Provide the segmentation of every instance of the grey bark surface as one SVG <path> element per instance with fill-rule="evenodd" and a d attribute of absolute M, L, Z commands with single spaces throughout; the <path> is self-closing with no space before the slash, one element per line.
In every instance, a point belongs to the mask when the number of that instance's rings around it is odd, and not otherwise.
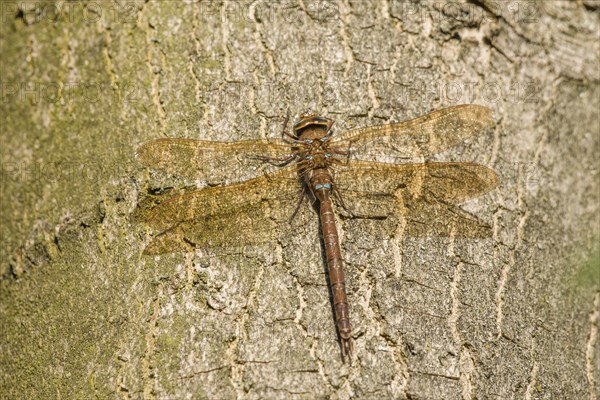
<path fill-rule="evenodd" d="M 0 37 L 2 77 L 1 128 L 0 392 L 2 398 L 243 399 L 600 399 L 598 154 L 600 137 L 600 4 L 596 1 L 432 2 L 376 1 L 197 2 L 173 1 L 74 3 L 3 2 Z M 392 221 L 339 219 L 356 350 L 353 366 L 342 365 L 328 292 L 317 215 L 306 207 L 304 229 L 267 246 L 149 257 L 141 254 L 153 233 L 129 220 L 139 198 L 151 188 L 186 183 L 149 172 L 134 162 L 134 151 L 142 142 L 166 136 L 224 140 L 278 137 L 287 108 L 294 113 L 311 108 L 336 119 L 336 130 L 408 119 L 448 105 L 479 103 L 493 108 L 497 127 L 434 159 L 479 162 L 497 170 L 502 182 L 494 192 L 464 204 L 463 208 L 494 225 L 494 236 L 485 240 L 439 237 L 405 238 Z"/>

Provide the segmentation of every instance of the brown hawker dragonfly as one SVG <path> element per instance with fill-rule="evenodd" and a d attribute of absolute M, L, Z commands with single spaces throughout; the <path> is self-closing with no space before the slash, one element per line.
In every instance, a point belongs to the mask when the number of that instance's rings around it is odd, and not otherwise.
<path fill-rule="evenodd" d="M 137 219 L 146 223 L 160 233 L 144 248 L 147 255 L 204 248 L 275 241 L 285 225 L 289 226 L 307 197 L 319 213 L 343 362 L 351 360 L 353 346 L 341 251 L 334 215 L 334 205 L 351 217 L 382 219 L 400 213 L 404 219 L 403 234 L 416 236 L 435 235 L 473 237 L 488 237 L 492 231 L 488 225 L 460 209 L 457 204 L 481 195 L 498 186 L 498 177 L 493 170 L 479 164 L 446 162 L 386 163 L 375 161 L 384 157 L 399 159 L 414 159 L 437 153 L 454 146 L 493 124 L 491 109 L 476 105 L 460 105 L 447 108 L 404 122 L 354 129 L 335 136 L 332 130 L 333 120 L 309 112 L 301 115 L 290 134 L 284 127 L 281 140 L 253 140 L 234 142 L 224 142 L 174 138 L 160 139 L 143 144 L 137 151 L 137 158 L 142 164 L 177 175 L 211 182 L 232 179 L 235 183 L 222 186 L 211 186 L 162 199 L 149 206 L 141 205 L 136 211 Z M 244 181 L 240 174 L 255 176 Z"/>

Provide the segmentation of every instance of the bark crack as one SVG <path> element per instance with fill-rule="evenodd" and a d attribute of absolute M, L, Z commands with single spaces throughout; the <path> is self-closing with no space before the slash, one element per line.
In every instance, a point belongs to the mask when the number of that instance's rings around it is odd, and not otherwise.
<path fill-rule="evenodd" d="M 368 94 L 372 104 L 368 112 L 368 116 L 369 118 L 373 118 L 373 117 L 375 110 L 379 108 L 379 104 L 373 84 L 373 77 L 371 71 L 371 64 L 367 64 L 367 74 L 368 90 Z"/>
<path fill-rule="evenodd" d="M 407 392 L 406 392 L 410 378 L 410 373 L 407 362 L 403 356 L 402 349 L 404 346 L 401 336 L 399 342 L 399 343 L 394 345 L 395 349 L 391 352 L 391 356 L 397 373 L 390 384 L 391 391 L 395 394 L 398 393 L 402 395 L 400 398 L 407 398 Z M 396 350 L 399 354 L 399 357 L 396 357 Z"/>
<path fill-rule="evenodd" d="M 592 310 L 589 315 L 589 330 L 588 339 L 586 345 L 586 373 L 590 395 L 590 400 L 596 400 L 597 398 L 596 394 L 598 389 L 595 382 L 596 365 L 595 361 L 598 361 L 597 349 L 599 324 L 600 318 L 600 292 L 596 292 L 592 305 Z"/>
<path fill-rule="evenodd" d="M 496 306 L 496 318 L 497 338 L 503 337 L 502 327 L 504 298 L 504 292 L 507 281 L 512 268 L 516 265 L 516 259 L 517 253 L 524 239 L 524 231 L 525 225 L 529 216 L 529 210 L 522 211 L 526 204 L 524 199 L 525 193 L 526 177 L 523 177 L 522 165 L 519 165 L 517 172 L 517 207 L 521 212 L 521 217 L 518 223 L 516 239 L 514 247 L 510 252 L 509 260 L 505 264 L 502 269 L 497 292 L 495 296 Z M 534 152 L 533 159 L 534 165 L 537 165 L 547 139 L 548 131 L 546 128 L 542 133 Z M 543 107 L 539 114 L 542 116 L 547 115 L 553 107 L 553 102 L 549 102 L 547 106 Z M 550 90 L 555 98 L 558 84 L 561 79 L 555 79 Z M 497 239 L 498 222 L 497 213 L 494 213 L 494 238 Z"/>
<path fill-rule="evenodd" d="M 514 247 L 510 252 L 509 260 L 504 265 L 501 272 L 501 277 L 495 297 L 496 301 L 496 318 L 497 338 L 504 336 L 502 330 L 504 299 L 504 291 L 512 269 L 516 264 L 517 252 L 523 240 L 524 230 L 525 225 L 529 216 L 529 210 L 525 210 L 518 222 L 516 242 Z M 523 203 L 523 195 L 520 183 L 519 188 L 517 192 L 519 208 L 520 210 Z M 522 174 L 520 166 L 517 180 L 522 180 Z"/>
<path fill-rule="evenodd" d="M 458 326 L 458 321 L 460 317 L 460 301 L 459 296 L 460 292 L 459 287 L 460 285 L 463 262 L 457 259 L 454 270 L 452 281 L 450 285 L 450 295 L 452 302 L 451 311 L 448 317 L 448 322 L 454 343 L 459 352 L 458 363 L 459 361 L 459 381 L 461 388 L 462 398 L 466 400 L 470 400 L 476 397 L 474 390 L 475 385 L 472 378 L 475 373 L 474 361 L 470 351 L 466 346 L 460 334 Z M 448 252 L 450 257 L 457 258 L 454 250 L 455 244 L 454 231 L 450 237 L 450 242 Z"/>
<path fill-rule="evenodd" d="M 348 16 L 350 13 L 350 6 L 346 0 L 345 0 L 340 3 L 339 19 L 340 23 L 339 32 L 341 37 L 345 56 L 346 60 L 346 65 L 343 76 L 346 80 L 355 58 L 351 45 L 351 39 L 348 32 L 348 26 L 350 26 L 348 20 Z"/>
<path fill-rule="evenodd" d="M 459 381 L 460 377 L 456 376 L 447 375 L 434 373 L 431 372 L 414 370 L 409 369 L 409 372 L 422 375 L 437 377 L 455 381 Z"/>
<path fill-rule="evenodd" d="M 204 370 L 196 371 L 195 371 L 190 374 L 186 375 L 176 378 L 176 380 L 179 380 L 190 379 L 200 375 L 202 375 L 221 370 L 227 368 L 227 366 L 225 365 L 221 365 L 223 366 L 220 366 Z"/>
<path fill-rule="evenodd" d="M 311 358 L 315 360 L 317 364 L 317 370 L 324 383 L 332 390 L 332 386 L 325 373 L 325 367 L 322 362 L 318 357 L 316 353 L 316 348 L 318 344 L 318 340 L 315 336 L 309 335 L 308 330 L 302 325 L 301 321 L 303 317 L 303 310 L 308 306 L 305 297 L 304 289 L 298 278 L 294 274 L 290 273 L 296 287 L 299 303 L 298 307 L 295 314 L 294 322 L 302 332 L 305 337 L 311 337 L 311 346 L 309 352 Z M 283 263 L 283 257 L 279 257 L 279 261 Z M 278 248 L 281 249 L 281 244 Z"/>
<path fill-rule="evenodd" d="M 268 46 L 264 37 L 263 27 L 262 23 L 260 19 L 256 17 L 256 5 L 259 1 L 254 1 L 248 9 L 250 18 L 255 22 L 255 32 L 254 36 L 256 44 L 261 48 L 266 55 L 268 66 L 269 64 L 269 71 L 272 78 L 275 78 L 276 68 L 273 50 Z"/>
<path fill-rule="evenodd" d="M 137 23 L 140 28 L 146 35 L 146 41 L 148 45 L 146 51 L 146 64 L 151 77 L 151 87 L 152 99 L 155 106 L 158 117 L 158 121 L 163 134 L 165 133 L 166 123 L 166 114 L 161 96 L 160 84 L 161 64 L 164 54 L 158 45 L 158 39 L 152 37 L 152 33 L 155 29 L 149 21 L 143 17 L 143 13 L 144 9 L 142 8 L 138 14 L 138 19 Z M 157 50 L 160 53 L 159 58 L 160 61 L 156 62 L 153 59 L 154 54 Z"/>
<path fill-rule="evenodd" d="M 533 362 L 528 379 L 529 382 L 526 389 L 524 397 L 525 397 L 525 400 L 532 400 L 532 392 L 535 388 L 535 386 L 537 379 L 537 374 L 539 369 L 539 365 L 535 359 L 535 337 L 533 337 L 530 352 Z"/>
<path fill-rule="evenodd" d="M 333 390 L 333 386 L 327 378 L 325 371 L 325 367 L 323 363 L 316 353 L 316 349 L 319 342 L 317 338 L 311 335 L 312 340 L 311 347 L 309 353 L 312 358 L 316 360 L 318 368 L 319 375 L 325 384 L 328 386 L 329 390 Z"/>
<path fill-rule="evenodd" d="M 304 290 L 298 279 L 295 275 L 291 274 L 293 280 L 296 287 L 297 295 L 299 304 L 296 310 L 295 315 L 294 322 L 299 328 L 303 333 L 304 336 L 307 337 L 308 333 L 307 329 L 301 324 L 301 322 L 303 315 L 303 311 L 306 307 L 307 303 L 305 299 Z"/>
<path fill-rule="evenodd" d="M 491 8 L 486 2 L 485 0 L 468 0 L 466 1 L 480 7 L 485 10 L 489 12 L 500 20 L 504 21 L 505 24 L 510 27 L 515 34 L 527 42 L 533 44 L 542 45 L 542 43 L 537 42 L 528 37 L 522 32 L 517 27 L 517 26 L 510 22 L 510 20 L 504 16 L 501 12 L 495 13 Z"/>
<path fill-rule="evenodd" d="M 460 280 L 460 271 L 462 264 L 461 262 L 457 262 L 455 266 L 452 280 L 450 286 L 450 297 L 452 302 L 451 311 L 448 320 L 449 325 L 453 340 L 454 340 L 456 347 L 460 347 L 461 338 L 458 332 L 457 324 L 459 316 L 459 308 L 460 302 L 458 298 L 458 288 Z M 453 249 L 450 249 L 450 255 L 454 256 Z"/>
<path fill-rule="evenodd" d="M 232 55 L 231 51 L 228 46 L 228 43 L 230 35 L 229 24 L 228 26 L 229 21 L 227 17 L 227 8 L 224 3 L 221 9 L 221 35 L 222 44 L 224 55 L 223 63 L 224 61 L 225 79 L 228 82 L 232 80 L 231 75 L 232 68 L 231 63 Z"/>
<path fill-rule="evenodd" d="M 394 236 L 391 241 L 392 250 L 394 263 L 394 277 L 398 279 L 402 276 L 403 272 L 403 259 L 402 242 L 404 238 L 404 234 L 407 224 L 407 218 L 400 218 Z M 398 215 L 407 215 L 408 210 L 401 201 L 397 201 L 396 203 L 398 210 Z"/>
<path fill-rule="evenodd" d="M 239 356 L 235 354 L 236 348 L 239 352 L 239 347 L 240 343 L 247 339 L 244 328 L 249 319 L 251 306 L 255 303 L 258 293 L 262 284 L 262 280 L 265 270 L 264 264 L 261 261 L 259 270 L 254 281 L 254 283 L 248 294 L 248 299 L 243 309 L 244 311 L 241 316 L 237 321 L 235 325 L 235 337 L 231 342 L 226 352 L 226 354 L 231 366 L 231 376 L 230 380 L 237 393 L 237 398 L 241 399 L 245 397 L 244 381 L 245 361 L 239 359 Z"/>
<path fill-rule="evenodd" d="M 401 337 L 399 345 L 386 335 L 382 333 L 381 321 L 385 320 L 378 307 L 372 307 L 370 301 L 374 286 L 373 279 L 368 279 L 368 265 L 361 272 L 359 280 L 359 287 L 366 287 L 365 301 L 360 303 L 363 307 L 365 314 L 369 320 L 369 326 L 376 326 L 372 335 L 367 335 L 368 338 L 379 336 L 391 347 L 390 352 L 395 369 L 397 373 L 389 384 L 392 393 L 396 394 L 401 393 L 406 397 L 406 389 L 409 379 L 408 365 L 402 356 L 401 350 L 403 347 Z M 399 352 L 400 357 L 396 357 L 396 351 Z M 352 378 L 355 377 L 353 373 Z"/>
<path fill-rule="evenodd" d="M 397 360 L 394 350 L 392 353 L 392 358 L 396 367 L 399 372 L 390 384 L 390 386 L 394 393 L 401 393 L 407 398 L 406 388 L 407 389 L 410 379 L 410 373 L 406 359 L 403 356 L 402 349 L 405 347 L 401 336 L 400 337 L 399 342 L 396 346 L 399 350 L 399 357 Z M 398 223 L 394 236 L 390 242 L 391 243 L 394 266 L 394 278 L 399 279 L 403 276 L 403 260 L 402 241 L 404 237 L 404 233 L 407 223 L 405 218 L 402 218 Z M 401 202 L 397 202 L 398 212 L 401 215 L 406 215 L 406 209 Z M 397 382 L 402 378 L 403 382 L 401 383 Z"/>
<path fill-rule="evenodd" d="M 203 104 L 202 97 L 202 85 L 200 80 L 194 68 L 193 52 L 190 52 L 189 61 L 189 71 L 194 81 L 195 87 L 195 97 L 197 104 Z M 202 55 L 202 45 L 199 39 L 198 34 L 198 19 L 197 10 L 195 9 L 193 14 L 192 25 L 192 39 L 194 43 L 194 47 L 197 55 L 199 56 Z"/>
<path fill-rule="evenodd" d="M 497 338 L 504 336 L 502 331 L 503 313 L 505 288 L 509 278 L 512 269 L 516 264 L 517 253 L 523 240 L 525 225 L 529 216 L 529 210 L 522 211 L 525 205 L 524 196 L 524 186 L 521 182 L 523 181 L 523 172 L 520 165 L 517 171 L 517 208 L 522 213 L 517 226 L 516 240 L 514 245 L 510 252 L 509 261 L 503 265 L 497 291 L 495 295 L 496 309 L 496 322 Z M 497 220 L 495 217 L 495 226 Z"/>
<path fill-rule="evenodd" d="M 499 155 L 500 143 L 501 142 L 500 135 L 500 131 L 499 124 L 497 124 L 494 129 L 493 138 L 492 148 L 489 163 L 492 166 L 494 166 Z"/>
<path fill-rule="evenodd" d="M 152 302 L 152 311 L 147 323 L 145 336 L 146 348 L 143 355 L 141 363 L 143 372 L 143 393 L 145 399 L 153 399 L 157 396 L 154 388 L 157 375 L 152 360 L 156 347 L 156 337 L 158 330 L 158 323 L 160 312 L 160 299 L 163 294 L 162 284 Z"/>
<path fill-rule="evenodd" d="M 258 116 L 260 119 L 260 127 L 259 129 L 261 138 L 267 138 L 267 119 L 264 113 L 257 108 L 256 101 L 256 92 L 260 87 L 260 80 L 258 76 L 258 72 L 255 70 L 252 74 L 254 82 L 254 88 L 250 91 L 249 96 L 249 101 L 252 114 Z"/>
<path fill-rule="evenodd" d="M 195 253 L 189 252 L 185 254 L 184 262 L 186 274 L 186 278 L 185 289 L 189 291 L 193 288 L 194 284 L 195 272 L 194 263 Z"/>

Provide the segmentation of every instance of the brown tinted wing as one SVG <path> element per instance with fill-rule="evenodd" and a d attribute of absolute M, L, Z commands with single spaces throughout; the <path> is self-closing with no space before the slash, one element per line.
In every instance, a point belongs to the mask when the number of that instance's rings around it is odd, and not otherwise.
<path fill-rule="evenodd" d="M 456 206 L 450 203 L 444 203 L 438 199 L 425 196 L 421 197 L 413 197 L 405 193 L 398 196 L 379 194 L 375 196 L 369 193 L 353 191 L 342 191 L 342 197 L 346 206 L 359 217 L 376 218 L 397 218 L 406 222 L 403 235 L 420 237 L 433 235 L 442 236 L 451 236 L 476 238 L 491 237 L 492 229 L 490 225 Z"/>
<path fill-rule="evenodd" d="M 147 223 L 151 227 L 160 232 L 145 249 L 145 254 L 157 254 L 210 246 L 233 246 L 266 242 L 273 240 L 282 227 L 288 225 L 295 208 L 302 189 L 294 169 L 289 168 L 275 174 L 262 176 L 242 183 L 232 185 L 206 188 L 170 198 L 152 207 L 137 211 L 136 218 Z"/>
<path fill-rule="evenodd" d="M 410 120 L 397 123 L 355 129 L 345 132 L 332 141 L 341 150 L 350 150 L 350 157 L 355 159 L 370 160 L 377 160 L 383 157 L 402 158 L 414 158 L 437 153 L 452 147 L 469 137 L 473 136 L 483 129 L 492 126 L 493 122 L 491 109 L 477 105 L 460 105 L 435 111 L 426 115 Z"/>
<path fill-rule="evenodd" d="M 206 141 L 178 138 L 164 138 L 142 144 L 136 151 L 136 159 L 145 166 L 158 169 L 181 177 L 213 182 L 221 182 L 226 180 L 230 182 L 239 182 L 276 168 L 256 157 L 285 158 L 290 152 L 290 146 L 280 141 L 254 140 L 249 141 L 229 142 Z"/>
<path fill-rule="evenodd" d="M 406 222 L 405 234 L 413 236 L 440 235 L 449 236 L 453 231 L 456 236 L 471 237 L 488 237 L 491 233 L 490 226 L 457 207 L 458 203 L 482 195 L 498 185 L 498 178 L 494 171 L 482 165 L 469 163 L 445 163 L 391 164 L 358 162 L 350 161 L 346 166 L 337 170 L 335 176 L 335 184 L 346 206 L 356 215 L 374 218 L 388 218 L 400 213 Z"/>
<path fill-rule="evenodd" d="M 348 190 L 370 194 L 374 196 L 389 195 L 397 195 L 401 192 L 409 193 L 413 197 L 422 197 L 426 195 L 447 203 L 458 204 L 470 198 L 479 196 L 495 188 L 499 182 L 497 174 L 491 169 L 482 165 L 473 163 L 423 163 L 391 164 L 372 162 L 363 162 L 351 160 L 335 170 L 335 183 L 337 188 L 343 192 Z"/>

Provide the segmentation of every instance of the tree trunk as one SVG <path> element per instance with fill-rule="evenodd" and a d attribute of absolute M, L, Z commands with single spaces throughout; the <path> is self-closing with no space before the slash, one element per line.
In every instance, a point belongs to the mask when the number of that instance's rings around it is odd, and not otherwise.
<path fill-rule="evenodd" d="M 598 178 L 600 71 L 600 2 L 592 0 L 495 2 L 491 0 L 418 2 L 406 1 L 295 1 L 220 2 L 154 1 L 139 2 L 3 2 L 0 41 L 2 48 L 0 270 L 1 319 L 0 390 L 3 398 L 262 399 L 358 398 L 363 399 L 599 399 L 600 380 L 598 332 L 600 300 Z M 133 159 L 137 146 L 160 136 L 234 140 L 278 137 L 287 109 L 293 114 L 311 108 L 336 120 L 335 131 L 411 118 L 442 107 L 474 102 L 494 109 L 496 127 L 434 159 L 477 162 L 493 168 L 502 179 L 498 189 L 461 207 L 493 225 L 492 238 L 407 237 L 391 221 L 338 218 L 354 338 L 354 363 L 342 364 L 328 291 L 316 212 L 307 207 L 302 212 L 303 228 L 268 245 L 227 252 L 210 249 L 152 257 L 141 254 L 153 233 L 129 218 L 139 199 L 152 188 L 185 185 L 184 181 L 148 172 Z"/>

